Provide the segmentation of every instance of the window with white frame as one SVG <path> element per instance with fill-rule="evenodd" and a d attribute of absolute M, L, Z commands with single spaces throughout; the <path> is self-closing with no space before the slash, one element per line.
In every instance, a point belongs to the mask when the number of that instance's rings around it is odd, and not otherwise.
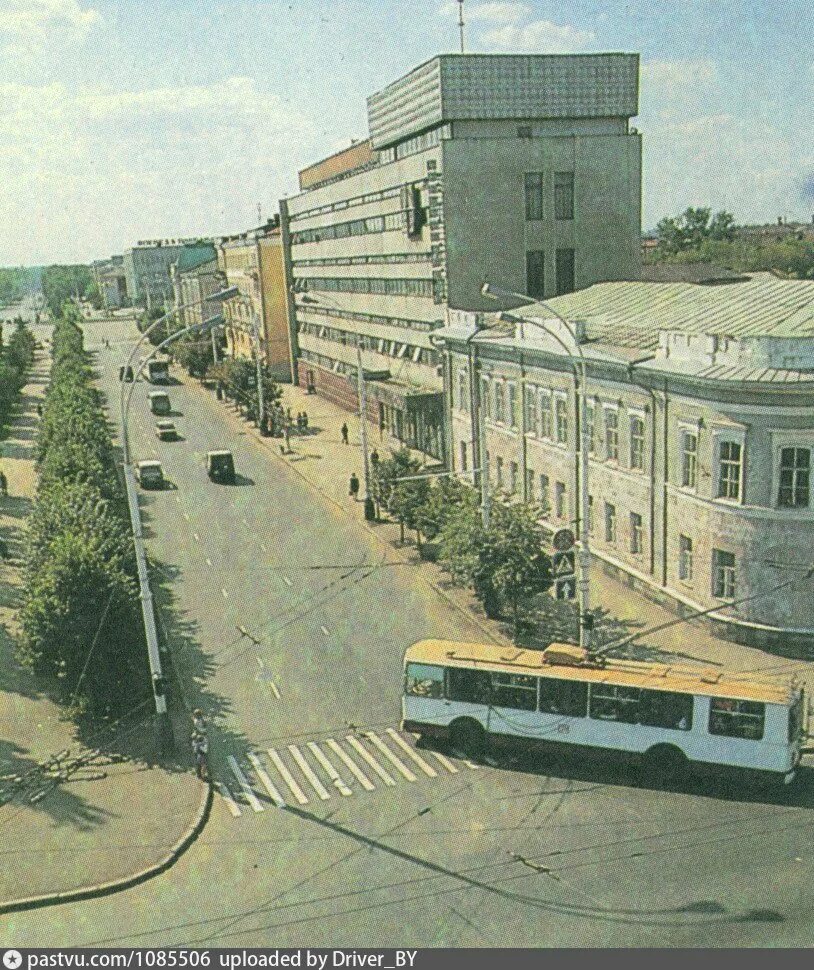
<path fill-rule="evenodd" d="M 501 423 L 505 421 L 505 385 L 503 381 L 499 380 L 495 380 L 494 385 L 494 420 Z"/>
<path fill-rule="evenodd" d="M 604 511 L 605 533 L 605 541 L 610 544 L 615 544 L 617 533 L 616 524 L 616 506 L 605 501 Z"/>
<path fill-rule="evenodd" d="M 539 503 L 544 512 L 547 513 L 550 511 L 550 486 L 549 477 L 544 474 L 540 474 L 539 479 L 539 488 L 538 497 Z"/>
<path fill-rule="evenodd" d="M 557 395 L 555 398 L 555 422 L 556 442 L 559 444 L 567 444 L 568 438 L 568 404 L 566 396 Z"/>
<path fill-rule="evenodd" d="M 644 470 L 645 430 L 645 426 L 643 418 L 639 415 L 630 415 L 629 431 L 630 435 L 629 443 L 630 447 L 629 454 L 630 468 L 636 470 Z"/>
<path fill-rule="evenodd" d="M 612 461 L 618 461 L 619 451 L 618 412 L 615 408 L 604 408 L 605 436 L 605 458 Z"/>
<path fill-rule="evenodd" d="M 504 481 L 503 470 L 504 462 L 502 456 L 497 456 L 495 464 L 496 466 L 496 484 L 499 489 L 503 489 Z"/>
<path fill-rule="evenodd" d="M 713 548 L 712 567 L 713 594 L 716 598 L 730 600 L 735 598 L 736 581 L 735 568 L 735 557 L 734 553 Z"/>
<path fill-rule="evenodd" d="M 594 403 L 586 403 L 586 419 L 588 446 L 588 453 L 592 455 L 595 451 L 595 425 L 596 409 Z"/>
<path fill-rule="evenodd" d="M 561 519 L 565 517 L 565 503 L 566 487 L 564 483 L 560 482 L 555 482 L 555 513 L 557 517 Z"/>
<path fill-rule="evenodd" d="M 719 438 L 717 444 L 718 471 L 716 497 L 731 500 L 739 500 L 741 496 L 743 449 L 741 441 Z"/>
<path fill-rule="evenodd" d="M 799 447 L 784 447 L 780 449 L 779 462 L 778 493 L 777 502 L 778 506 L 788 508 L 808 508 L 810 501 L 810 478 L 811 452 L 809 448 Z"/>
<path fill-rule="evenodd" d="M 693 543 L 691 538 L 685 535 L 679 535 L 679 558 L 678 567 L 680 580 L 689 583 L 693 580 L 694 563 L 693 556 Z"/>
<path fill-rule="evenodd" d="M 483 418 L 492 418 L 492 404 L 491 385 L 488 378 L 484 377 L 481 380 L 481 388 L 480 407 Z"/>
<path fill-rule="evenodd" d="M 516 429 L 518 425 L 517 396 L 517 385 L 513 382 L 506 383 L 507 401 L 507 423 L 512 429 Z"/>
<path fill-rule="evenodd" d="M 460 458 L 460 471 L 464 472 L 467 471 L 467 446 L 466 442 L 459 442 Z"/>
<path fill-rule="evenodd" d="M 511 460 L 509 470 L 509 494 L 514 495 L 518 493 L 519 475 L 519 470 L 518 463 Z"/>
<path fill-rule="evenodd" d="M 528 502 L 534 502 L 534 469 L 527 467 L 525 475 L 525 500 Z"/>
<path fill-rule="evenodd" d="M 680 437 L 681 447 L 681 486 L 692 489 L 697 488 L 698 459 L 698 433 L 688 429 L 682 429 Z"/>
<path fill-rule="evenodd" d="M 538 423 L 537 398 L 536 387 L 527 385 L 524 389 L 525 425 L 525 430 L 535 436 L 539 434 Z"/>
<path fill-rule="evenodd" d="M 589 494 L 588 501 L 588 530 L 590 534 L 594 533 L 595 524 L 594 507 L 594 497 Z"/>
<path fill-rule="evenodd" d="M 630 512 L 630 550 L 632 554 L 637 555 L 643 553 L 643 522 L 642 517 L 639 513 Z"/>
<path fill-rule="evenodd" d="M 549 439 L 549 441 L 552 437 L 551 393 L 541 389 L 539 393 L 539 418 L 540 438 Z"/>
<path fill-rule="evenodd" d="M 458 408 L 462 411 L 468 411 L 469 407 L 468 394 L 468 376 L 466 371 L 462 369 L 458 371 Z"/>

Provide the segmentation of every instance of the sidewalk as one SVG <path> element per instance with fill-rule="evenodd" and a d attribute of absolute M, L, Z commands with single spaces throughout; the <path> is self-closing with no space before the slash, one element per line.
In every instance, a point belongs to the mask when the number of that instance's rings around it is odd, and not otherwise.
<path fill-rule="evenodd" d="M 292 454 L 281 456 L 279 438 L 262 439 L 279 460 L 285 461 L 315 488 L 362 521 L 364 504 L 354 502 L 348 495 L 348 480 L 353 471 L 363 479 L 363 464 L 358 417 L 318 395 L 308 395 L 300 387 L 284 385 L 282 404 L 295 415 L 304 410 L 309 414 L 309 435 L 291 435 Z M 761 650 L 736 644 L 719 638 L 702 626 L 686 622 L 679 622 L 665 630 L 641 639 L 651 652 L 675 655 L 677 662 L 706 661 L 732 669 L 763 671 L 773 674 L 796 674 L 814 686 L 814 666 L 811 662 L 790 660 Z M 592 601 L 634 632 L 678 619 L 677 615 L 605 572 L 596 561 L 591 576 Z M 478 603 L 469 591 L 456 587 L 438 566 L 425 561 L 419 574 L 439 589 L 455 607 L 473 614 L 494 639 L 509 641 L 509 625 L 487 619 Z M 413 545 L 398 547 L 399 526 L 392 523 L 381 523 L 370 526 L 382 540 L 393 545 L 404 558 L 417 562 L 419 558 Z M 402 445 L 368 422 L 368 446 L 370 451 L 375 447 L 383 458 Z M 349 430 L 349 445 L 342 445 L 340 428 L 346 422 Z"/>
<path fill-rule="evenodd" d="M 151 736 L 145 737 L 144 728 L 129 726 L 92 741 L 101 752 L 94 762 L 61 783 L 43 777 L 23 791 L 14 791 L 0 779 L 0 789 L 9 791 L 8 801 L 0 800 L 0 821 L 4 835 L 0 858 L 0 907 L 13 900 L 63 892 L 125 878 L 163 861 L 188 830 L 201 809 L 206 790 L 187 769 L 164 770 L 150 763 Z M 34 448 L 37 424 L 36 405 L 45 393 L 49 359 L 41 350 L 8 435 L 0 445 L 0 462 L 9 479 L 9 498 L 0 500 L 0 534 L 8 546 L 8 559 L 0 561 L 0 776 L 23 776 L 43 761 L 69 748 L 73 758 L 85 752 L 73 724 L 60 719 L 61 709 L 47 697 L 47 686 L 14 661 L 14 639 L 23 580 L 21 569 L 25 523 L 35 491 Z"/>

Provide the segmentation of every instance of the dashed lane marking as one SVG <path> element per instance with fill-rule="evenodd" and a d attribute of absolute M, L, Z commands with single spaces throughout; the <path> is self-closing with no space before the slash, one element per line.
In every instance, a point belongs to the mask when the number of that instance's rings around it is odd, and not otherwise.
<path fill-rule="evenodd" d="M 423 758 L 392 728 L 388 728 L 386 732 L 395 743 L 417 764 L 426 775 L 433 778 L 437 777 L 437 771 Z"/>
<path fill-rule="evenodd" d="M 198 533 L 194 533 L 194 539 L 198 542 L 200 542 L 200 537 Z"/>
<path fill-rule="evenodd" d="M 365 737 L 388 759 L 404 778 L 410 781 L 417 781 L 417 776 L 395 755 L 390 750 L 378 736 L 373 732 L 366 732 Z"/>
<path fill-rule="evenodd" d="M 290 744 L 288 749 L 294 759 L 316 792 L 320 799 L 327 800 L 330 798 L 330 794 L 316 775 L 296 745 Z"/>
<path fill-rule="evenodd" d="M 239 807 L 233 798 L 230 791 L 226 785 L 220 782 L 216 782 L 215 784 L 228 809 L 233 817 L 240 817 L 242 813 Z"/>
<path fill-rule="evenodd" d="M 258 777 L 269 795 L 277 806 L 281 808 L 285 806 L 285 802 L 282 796 L 263 767 L 258 756 L 254 753 L 247 753 L 247 758 L 251 763 Z"/>
<path fill-rule="evenodd" d="M 274 680 L 270 680 L 269 683 L 271 689 L 275 696 L 277 700 L 281 700 L 281 694 Z"/>
<path fill-rule="evenodd" d="M 308 804 L 309 800 L 298 783 L 284 763 L 277 752 L 272 748 L 267 749 L 269 756 L 283 779 L 288 786 L 298 803 L 302 805 Z"/>
<path fill-rule="evenodd" d="M 207 557 L 205 561 L 206 561 L 207 566 L 211 567 L 214 565 L 213 564 L 210 558 Z"/>
<path fill-rule="evenodd" d="M 453 762 L 440 753 L 432 750 L 430 753 L 444 767 L 451 773 L 458 773 L 459 769 L 455 766 Z"/>
<path fill-rule="evenodd" d="M 188 513 L 184 512 L 182 514 L 184 519 L 188 522 L 190 521 L 190 517 Z"/>
<path fill-rule="evenodd" d="M 225 599 L 228 598 L 228 593 L 226 589 L 224 588 L 222 588 L 222 594 Z"/>
<path fill-rule="evenodd" d="M 350 745 L 367 763 L 380 778 L 389 786 L 395 786 L 396 783 L 386 770 L 380 766 L 372 756 L 357 739 L 353 735 L 349 735 L 345 738 Z"/>
<path fill-rule="evenodd" d="M 328 630 L 323 624 L 320 628 L 322 633 L 326 636 L 330 635 Z"/>
<path fill-rule="evenodd" d="M 357 780 L 366 791 L 374 791 L 375 787 L 354 762 L 334 739 L 328 739 L 325 743 L 344 763 Z"/>
<path fill-rule="evenodd" d="M 308 742 L 308 747 L 333 783 L 343 796 L 352 796 L 352 791 L 341 778 L 336 770 L 315 742 Z"/>
<path fill-rule="evenodd" d="M 287 586 L 291 587 L 294 585 L 293 584 L 290 578 L 284 575 L 283 580 Z"/>
<path fill-rule="evenodd" d="M 260 544 L 261 551 L 262 551 L 265 553 L 269 552 L 268 551 L 266 545 L 263 543 Z"/>
<path fill-rule="evenodd" d="M 259 813 L 265 810 L 251 788 L 235 757 L 230 754 L 227 758 L 233 773 L 247 801 L 252 808 L 254 812 Z"/>

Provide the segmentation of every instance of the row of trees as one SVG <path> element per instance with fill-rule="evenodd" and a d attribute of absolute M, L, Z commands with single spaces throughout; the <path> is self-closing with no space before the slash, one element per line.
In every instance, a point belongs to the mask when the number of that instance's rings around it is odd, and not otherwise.
<path fill-rule="evenodd" d="M 136 566 L 123 490 L 115 465 L 114 452 L 99 392 L 94 388 L 75 307 L 69 305 L 54 327 L 52 372 L 37 440 L 38 490 L 29 523 L 26 559 L 26 591 L 20 617 L 19 657 L 30 667 L 55 678 L 57 699 L 68 707 L 73 716 L 108 713 L 129 707 L 149 693 L 149 676 L 140 624 Z"/>
<path fill-rule="evenodd" d="M 66 303 L 73 300 L 88 300 L 97 308 L 101 306 L 101 297 L 89 266 L 74 264 L 72 265 L 54 265 L 44 268 L 42 272 L 41 287 L 44 298 L 53 319 L 57 319 L 61 314 Z"/>
<path fill-rule="evenodd" d="M 0 326 L 0 429 L 6 424 L 13 406 L 23 386 L 34 359 L 35 339 L 20 318 L 16 324 L 7 344 L 3 347 L 2 328 Z"/>
<path fill-rule="evenodd" d="M 493 502 L 488 529 L 483 525 L 478 492 L 450 476 L 420 477 L 422 464 L 404 448 L 375 464 L 371 478 L 374 501 L 400 523 L 403 537 L 405 528 L 415 531 L 418 550 L 424 552 L 424 543 L 431 540 L 436 546 L 438 560 L 456 582 L 471 588 L 491 618 L 509 612 L 517 632 L 534 597 L 552 586 L 552 562 L 545 550 L 546 537 L 538 522 L 541 510 L 525 505 Z"/>
<path fill-rule="evenodd" d="M 0 267 L 0 306 L 6 306 L 18 302 L 28 293 L 36 288 L 37 280 L 37 274 L 35 270 L 23 267 Z"/>

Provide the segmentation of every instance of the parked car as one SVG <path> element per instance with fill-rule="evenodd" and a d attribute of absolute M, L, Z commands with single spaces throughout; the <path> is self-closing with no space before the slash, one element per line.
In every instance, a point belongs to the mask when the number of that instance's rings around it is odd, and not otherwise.
<path fill-rule="evenodd" d="M 178 439 L 178 433 L 175 424 L 171 421 L 158 421 L 155 426 L 155 432 L 160 441 L 170 441 Z"/>
<path fill-rule="evenodd" d="M 169 395 L 163 391 L 148 392 L 148 399 L 151 411 L 157 415 L 167 415 L 172 411 Z"/>
<path fill-rule="evenodd" d="M 132 366 L 126 365 L 121 365 L 119 369 L 119 377 L 120 381 L 133 382 L 134 378 L 133 370 Z"/>
<path fill-rule="evenodd" d="M 159 489 L 163 488 L 165 482 L 162 467 L 160 462 L 155 460 L 145 460 L 137 463 L 136 468 L 136 476 L 139 483 L 144 489 Z"/>
<path fill-rule="evenodd" d="M 224 450 L 208 451 L 206 461 L 207 473 L 210 479 L 215 482 L 225 484 L 234 484 L 235 478 L 234 460 L 231 452 Z"/>

